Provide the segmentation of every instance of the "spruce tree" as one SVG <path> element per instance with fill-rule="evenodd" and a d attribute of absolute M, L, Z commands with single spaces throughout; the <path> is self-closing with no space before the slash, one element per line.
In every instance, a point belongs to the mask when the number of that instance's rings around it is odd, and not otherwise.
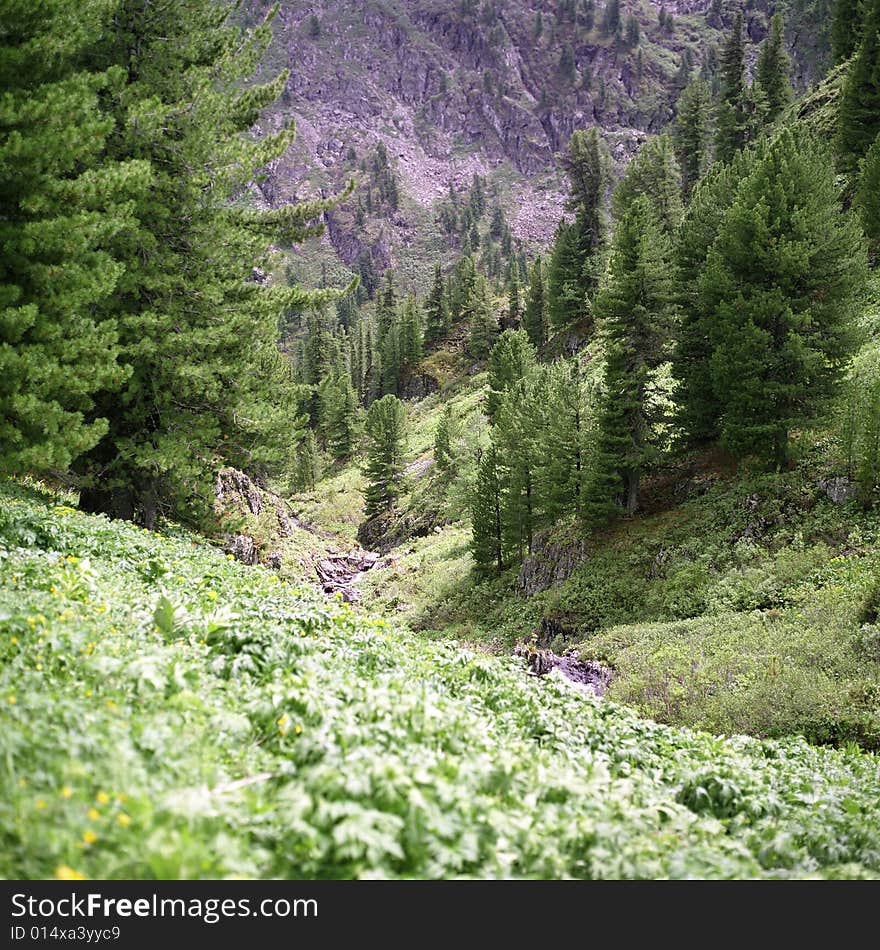
<path fill-rule="evenodd" d="M 511 389 L 528 374 L 536 362 L 536 351 L 524 330 L 506 330 L 500 337 L 490 354 L 488 364 L 488 378 L 489 392 L 486 405 L 486 410 L 490 421 L 494 420 L 499 410 L 504 393 Z"/>
<path fill-rule="evenodd" d="M 767 123 L 774 123 L 793 98 L 793 92 L 788 76 L 790 61 L 784 46 L 784 25 L 782 15 L 777 13 L 771 18 L 770 34 L 761 46 L 757 60 L 756 75 L 756 82 L 764 98 L 764 118 Z"/>
<path fill-rule="evenodd" d="M 863 226 L 870 243 L 872 256 L 875 261 L 880 253 L 880 135 L 878 135 L 861 164 L 859 184 L 855 199 L 855 205 L 859 210 Z"/>
<path fill-rule="evenodd" d="M 441 266 L 437 264 L 435 270 L 434 282 L 424 305 L 425 315 L 425 326 L 424 343 L 429 346 L 437 344 L 447 337 L 450 327 L 450 318 L 446 286 L 443 276 Z"/>
<path fill-rule="evenodd" d="M 93 447 L 108 430 L 107 420 L 93 410 L 95 393 L 121 383 L 126 370 L 117 363 L 118 335 L 114 314 L 103 306 L 123 276 L 124 267 L 111 255 L 114 238 L 132 227 L 127 202 L 146 193 L 151 170 L 144 162 L 115 162 L 104 149 L 113 124 L 99 109 L 102 98 L 120 95 L 121 71 L 89 72 L 82 53 L 107 26 L 108 4 L 79 4 L 66 0 L 9 0 L 0 6 L 0 309 L 0 474 L 65 470 L 76 457 Z"/>
<path fill-rule="evenodd" d="M 855 178 L 861 161 L 880 132 L 880 0 L 866 0 L 863 37 L 845 79 L 839 107 L 839 131 L 837 145 L 842 169 Z"/>
<path fill-rule="evenodd" d="M 616 226 L 608 283 L 595 302 L 606 341 L 604 392 L 600 403 L 595 458 L 585 490 L 584 515 L 589 522 L 602 522 L 620 505 L 630 515 L 639 508 L 641 476 L 654 457 L 655 420 L 649 396 L 652 379 L 658 366 L 666 359 L 674 296 L 672 244 L 651 200 L 642 194 L 631 203 Z"/>
<path fill-rule="evenodd" d="M 787 130 L 774 141 L 738 190 L 736 199 L 724 218 L 698 284 L 704 307 L 712 316 L 713 349 L 711 363 L 715 393 L 723 408 L 720 431 L 723 444 L 738 456 L 755 455 L 784 468 L 788 461 L 790 430 L 812 420 L 831 396 L 853 349 L 856 296 L 867 275 L 863 238 L 853 215 L 841 211 L 834 173 L 819 145 Z"/>
<path fill-rule="evenodd" d="M 384 285 L 377 300 L 376 309 L 376 320 L 379 339 L 381 344 L 390 329 L 397 319 L 398 298 L 394 284 L 394 275 L 390 269 L 386 271 Z"/>
<path fill-rule="evenodd" d="M 358 404 L 357 397 L 348 374 L 342 374 L 329 381 L 323 415 L 328 450 L 335 462 L 349 458 L 354 450 L 358 434 Z"/>
<path fill-rule="evenodd" d="M 270 21 L 246 32 L 235 21 L 236 4 L 206 0 L 158 4 L 141 0 L 120 0 L 112 29 L 94 36 L 96 58 L 120 69 L 125 86 L 105 102 L 116 123 L 107 150 L 115 160 L 149 162 L 152 187 L 132 208 L 137 225 L 120 233 L 112 250 L 126 268 L 105 310 L 118 316 L 122 363 L 130 369 L 122 388 L 106 387 L 97 401 L 94 417 L 108 419 L 108 436 L 76 466 L 82 482 L 81 506 L 153 525 L 160 513 L 196 521 L 212 513 L 214 469 L 228 464 L 261 473 L 287 465 L 304 420 L 297 418 L 289 363 L 277 348 L 278 317 L 287 309 L 307 303 L 311 296 L 300 288 L 268 285 L 263 275 L 272 268 L 269 249 L 274 242 L 300 242 L 329 202 L 315 202 L 263 211 L 233 201 L 268 163 L 287 151 L 294 135 L 290 126 L 259 139 L 246 134 L 285 86 L 286 73 L 265 84 L 248 83 L 272 37 Z M 322 290 L 325 301 L 338 295 Z"/>
<path fill-rule="evenodd" d="M 742 13 L 736 12 L 730 34 L 722 49 L 720 60 L 719 85 L 719 101 L 716 118 L 715 154 L 718 160 L 728 163 L 739 149 L 743 148 L 748 140 L 748 118 L 746 112 L 746 96 Z"/>
<path fill-rule="evenodd" d="M 320 457 L 316 438 L 313 430 L 308 429 L 296 448 L 294 464 L 290 487 L 291 491 L 311 491 L 320 477 Z"/>
<path fill-rule="evenodd" d="M 374 402 L 368 410 L 365 421 L 366 457 L 364 472 L 368 482 L 365 492 L 365 515 L 369 518 L 392 508 L 400 495 L 403 472 L 403 455 L 406 432 L 406 413 L 403 403 L 393 395 L 389 394 Z"/>
<path fill-rule="evenodd" d="M 500 571 L 504 566 L 502 542 L 502 489 L 499 475 L 498 456 L 495 447 L 491 445 L 483 453 L 478 466 L 476 480 L 471 503 L 472 538 L 471 549 L 474 560 L 478 568 L 485 569 L 495 567 Z"/>
<path fill-rule="evenodd" d="M 700 78 L 694 78 L 684 89 L 678 101 L 674 138 L 676 151 L 681 171 L 682 193 L 685 203 L 708 167 L 710 155 L 710 121 L 711 95 L 708 85 Z"/>
<path fill-rule="evenodd" d="M 531 269 L 529 286 L 523 320 L 523 326 L 533 346 L 539 349 L 547 342 L 548 334 L 548 323 L 547 302 L 543 274 L 543 263 L 540 255 L 534 262 Z"/>

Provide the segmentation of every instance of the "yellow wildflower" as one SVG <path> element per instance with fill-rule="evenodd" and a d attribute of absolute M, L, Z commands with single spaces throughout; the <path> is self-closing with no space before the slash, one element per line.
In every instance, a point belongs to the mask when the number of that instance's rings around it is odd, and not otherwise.
<path fill-rule="evenodd" d="M 127 828 L 131 823 L 132 819 L 129 815 L 123 812 L 117 815 L 117 821 L 122 828 Z"/>
<path fill-rule="evenodd" d="M 12 705 L 16 704 L 17 700 L 15 695 L 10 695 L 7 699 L 8 703 Z"/>
<path fill-rule="evenodd" d="M 96 821 L 100 818 L 100 814 L 96 808 L 90 807 L 87 812 L 87 817 L 92 821 Z"/>
<path fill-rule="evenodd" d="M 301 734 L 303 730 L 301 725 L 297 724 L 295 727 L 295 730 L 294 730 L 297 735 Z"/>
<path fill-rule="evenodd" d="M 73 881 L 86 879 L 82 873 L 65 864 L 60 864 L 55 871 L 55 879 L 62 880 Z"/>
<path fill-rule="evenodd" d="M 73 790 L 68 786 L 66 785 L 61 788 L 60 794 L 63 799 L 69 799 L 74 795 Z"/>
<path fill-rule="evenodd" d="M 106 804 L 110 801 L 110 797 L 107 793 L 103 791 L 99 791 L 96 796 L 96 799 L 98 803 L 103 805 Z"/>
<path fill-rule="evenodd" d="M 37 799 L 35 803 L 35 809 L 42 810 L 46 808 L 46 801 L 43 799 Z"/>
<path fill-rule="evenodd" d="M 86 830 L 83 834 L 82 838 L 84 845 L 89 846 L 96 842 L 98 838 L 97 834 L 90 830 Z"/>

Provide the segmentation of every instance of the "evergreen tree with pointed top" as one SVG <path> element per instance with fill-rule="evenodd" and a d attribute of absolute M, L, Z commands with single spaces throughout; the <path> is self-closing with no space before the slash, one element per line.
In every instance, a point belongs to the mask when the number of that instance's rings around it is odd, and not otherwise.
<path fill-rule="evenodd" d="M 446 404 L 435 434 L 434 447 L 434 457 L 435 463 L 442 476 L 447 479 L 452 478 L 456 473 L 459 461 L 459 451 L 457 443 L 461 436 L 461 425 L 455 414 L 451 403 Z"/>
<path fill-rule="evenodd" d="M 398 299 L 394 283 L 394 275 L 390 269 L 386 271 L 384 285 L 378 297 L 376 308 L 376 322 L 380 341 L 384 341 L 386 335 L 396 320 L 397 314 Z"/>
<path fill-rule="evenodd" d="M 504 569 L 504 560 L 502 542 L 502 507 L 503 495 L 498 462 L 498 454 L 494 445 L 490 445 L 483 453 L 477 468 L 477 475 L 471 502 L 471 515 L 472 531 L 471 550 L 476 566 L 485 570 L 493 567 L 500 571 Z"/>
<path fill-rule="evenodd" d="M 864 230 L 869 240 L 874 261 L 876 261 L 880 252 L 880 133 L 867 153 L 860 167 L 860 177 L 854 203 L 859 210 Z"/>
<path fill-rule="evenodd" d="M 514 329 L 519 328 L 522 322 L 523 310 L 522 291 L 519 274 L 519 266 L 515 258 L 510 264 L 510 277 L 508 283 L 508 308 L 506 322 L 506 327 Z"/>
<path fill-rule="evenodd" d="M 678 101 L 674 136 L 675 148 L 681 171 L 682 195 L 686 202 L 709 165 L 711 142 L 711 95 L 709 87 L 703 79 L 695 78 L 690 81 L 683 91 Z"/>
<path fill-rule="evenodd" d="M 784 26 L 782 14 L 777 13 L 771 19 L 770 32 L 767 38 L 762 44 L 758 55 L 755 80 L 764 97 L 764 120 L 772 125 L 793 98 L 793 91 L 788 76 L 791 63 L 784 44 Z"/>
<path fill-rule="evenodd" d="M 69 0 L 7 0 L 0 8 L 0 272 L 0 475 L 66 470 L 73 460 L 95 446 L 108 430 L 108 419 L 93 410 L 100 390 L 119 386 L 128 371 L 118 361 L 118 327 L 115 315 L 106 304 L 124 276 L 124 267 L 114 252 L 115 238 L 133 227 L 129 201 L 147 194 L 151 171 L 145 162 L 113 160 L 106 147 L 114 123 L 100 110 L 101 99 L 119 96 L 124 78 L 118 68 L 99 73 L 86 68 L 83 55 L 97 34 L 109 28 L 110 3 L 75 4 Z"/>
<path fill-rule="evenodd" d="M 334 460 L 339 461 L 349 458 L 354 450 L 358 435 L 358 402 L 356 393 L 347 374 L 342 374 L 328 380 L 323 411 L 323 427 L 326 435 L 327 449 Z"/>
<path fill-rule="evenodd" d="M 400 495 L 402 487 L 404 446 L 407 426 L 406 413 L 403 403 L 394 395 L 388 394 L 372 404 L 367 413 L 364 428 L 366 439 L 366 457 L 364 472 L 368 482 L 365 491 L 365 511 L 368 519 L 393 508 Z"/>
<path fill-rule="evenodd" d="M 547 301 L 543 273 L 544 269 L 542 260 L 539 255 L 532 265 L 525 309 L 523 319 L 523 326 L 533 346 L 539 349 L 547 342 L 548 334 L 548 322 Z"/>
<path fill-rule="evenodd" d="M 859 164 L 880 132 L 880 0 L 866 0 L 863 34 L 855 56 L 846 75 L 839 107 L 839 127 L 837 145 L 841 168 L 854 179 L 858 172 Z"/>
<path fill-rule="evenodd" d="M 608 178 L 608 154 L 596 128 L 585 132 L 578 130 L 571 137 L 566 155 L 560 160 L 570 183 L 570 195 L 565 208 L 574 215 L 571 222 L 560 222 L 546 271 L 546 289 L 548 320 L 555 329 L 562 329 L 580 321 L 590 319 L 589 297 L 596 289 L 600 269 L 598 256 L 604 240 L 603 201 Z"/>
<path fill-rule="evenodd" d="M 436 264 L 434 282 L 424 305 L 425 317 L 425 326 L 424 343 L 429 346 L 436 344 L 445 339 L 449 331 L 450 317 L 447 296 L 447 291 L 440 264 Z"/>
<path fill-rule="evenodd" d="M 719 101 L 716 117 L 716 127 L 715 150 L 717 159 L 724 162 L 730 161 L 739 149 L 743 148 L 748 140 L 748 120 L 746 112 L 746 91 L 742 12 L 736 12 L 731 31 L 721 51 L 719 74 Z"/>
<path fill-rule="evenodd" d="M 840 63 L 850 58 L 858 47 L 861 39 L 863 23 L 862 14 L 862 0 L 836 0 L 832 22 L 831 32 L 832 54 L 835 63 Z"/>
<path fill-rule="evenodd" d="M 674 394 L 677 406 L 676 420 L 683 442 L 689 446 L 700 446 L 718 439 L 723 406 L 715 394 L 711 360 L 713 347 L 714 310 L 700 294 L 699 281 L 706 265 L 706 259 L 728 210 L 734 202 L 740 182 L 750 174 L 763 149 L 760 143 L 756 149 L 739 152 L 730 164 L 715 163 L 694 191 L 678 232 L 675 247 L 677 286 L 676 298 L 680 309 L 680 319 L 674 352 L 672 370 L 678 384 Z"/>
<path fill-rule="evenodd" d="M 214 472 L 219 465 L 232 465 L 261 475 L 286 467 L 306 421 L 297 416 L 297 398 L 288 361 L 276 346 L 279 314 L 317 299 L 329 302 L 339 294 L 271 284 L 264 276 L 272 267 L 272 245 L 299 242 L 320 229 L 317 219 L 333 203 L 324 200 L 263 210 L 233 201 L 264 167 L 287 150 L 295 134 L 291 125 L 259 139 L 246 134 L 285 87 L 286 72 L 265 83 L 250 83 L 272 38 L 271 12 L 255 30 L 243 30 L 235 16 L 236 4 L 206 0 L 159 4 L 136 0 L 119 0 L 113 27 L 92 37 L 96 59 L 117 68 L 123 76 L 123 88 L 103 102 L 115 124 L 106 146 L 114 160 L 149 162 L 152 187 L 131 206 L 136 225 L 119 233 L 111 250 L 126 268 L 105 308 L 118 319 L 121 362 L 130 369 L 121 387 L 106 387 L 97 399 L 94 417 L 108 419 L 108 436 L 77 464 L 81 507 L 154 525 L 161 514 L 194 522 L 212 518 Z"/>
<path fill-rule="evenodd" d="M 308 428 L 296 449 L 290 487 L 291 491 L 308 491 L 313 489 L 320 476 L 320 457 L 316 438 L 313 430 Z"/>
<path fill-rule="evenodd" d="M 488 364 L 488 377 L 489 393 L 487 399 L 486 408 L 490 423 L 497 416 L 504 393 L 513 388 L 515 384 L 525 377 L 536 364 L 536 351 L 524 330 L 507 330 L 502 333 L 490 354 Z"/>
<path fill-rule="evenodd" d="M 478 275 L 470 295 L 465 305 L 465 313 L 470 329 L 468 344 L 468 353 L 477 360 L 487 359 L 498 337 L 499 329 L 499 322 L 488 283 L 483 276 Z"/>
<path fill-rule="evenodd" d="M 698 283 L 705 310 L 713 315 L 711 368 L 715 393 L 723 409 L 720 427 L 722 444 L 739 457 L 756 456 L 783 468 L 788 464 L 790 430 L 813 420 L 832 395 L 854 347 L 857 295 L 866 278 L 866 257 L 862 234 L 852 213 L 841 211 L 839 192 L 832 169 L 820 145 L 787 130 L 772 142 L 738 190 L 736 198 L 723 220 Z"/>
<path fill-rule="evenodd" d="M 647 140 L 629 164 L 612 197 L 612 209 L 616 218 L 622 219 L 630 205 L 639 197 L 648 197 L 660 222 L 669 236 L 673 235 L 680 224 L 682 213 L 682 189 L 681 174 L 671 137 L 667 132 Z"/>
<path fill-rule="evenodd" d="M 608 282 L 595 303 L 606 341 L 604 390 L 599 409 L 597 441 L 594 462 L 584 491 L 584 516 L 588 521 L 600 523 L 622 508 L 629 515 L 639 508 L 641 478 L 654 457 L 655 421 L 649 396 L 653 374 L 666 357 L 674 302 L 674 271 L 671 241 L 652 201 L 645 195 L 639 195 L 627 206 L 615 232 Z"/>

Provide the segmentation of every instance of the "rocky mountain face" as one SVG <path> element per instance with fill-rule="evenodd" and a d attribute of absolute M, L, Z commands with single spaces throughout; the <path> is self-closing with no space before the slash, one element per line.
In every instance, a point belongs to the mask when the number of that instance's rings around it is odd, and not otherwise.
<path fill-rule="evenodd" d="M 475 173 L 486 177 L 505 210 L 514 236 L 527 245 L 546 245 L 562 212 L 562 183 L 555 158 L 575 129 L 600 125 L 615 158 L 622 164 L 646 135 L 660 130 L 673 119 L 675 102 L 689 72 L 699 71 L 721 42 L 738 4 L 708 0 L 621 0 L 618 28 L 612 2 L 574 0 L 281 0 L 267 69 L 290 68 L 290 78 L 276 111 L 264 120 L 268 129 L 293 115 L 299 129 L 298 142 L 257 187 L 265 203 L 338 190 L 351 176 L 362 180 L 357 194 L 328 220 L 331 249 L 351 269 L 367 252 L 380 271 L 414 257 L 427 267 L 450 249 L 434 242 L 436 205 L 451 192 L 468 189 Z M 789 0 L 785 4 L 751 0 L 745 4 L 748 39 L 755 44 L 763 38 L 774 7 L 784 7 L 789 19 L 797 82 L 804 86 L 818 67 L 817 29 L 804 28 L 829 0 Z M 395 207 L 371 200 L 364 208 L 364 174 L 379 144 L 383 144 L 400 193 Z M 256 17 L 269 3 L 250 0 L 250 13 Z"/>

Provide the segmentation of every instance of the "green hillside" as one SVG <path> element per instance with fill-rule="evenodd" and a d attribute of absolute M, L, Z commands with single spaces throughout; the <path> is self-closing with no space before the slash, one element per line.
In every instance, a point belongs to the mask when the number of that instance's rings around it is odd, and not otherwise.
<path fill-rule="evenodd" d="M 2 487 L 0 582 L 7 593 L 1 621 L 3 711 L 0 875 L 33 877 L 525 877 L 862 877 L 880 873 L 880 768 L 873 755 L 818 750 L 799 740 L 764 743 L 743 738 L 722 739 L 653 724 L 612 703 L 596 701 L 559 680 L 529 677 L 519 662 L 407 637 L 383 620 L 354 615 L 346 606 L 288 586 L 270 573 L 232 563 L 200 540 L 175 529 L 163 536 L 76 511 L 65 497 L 8 483 Z"/>

